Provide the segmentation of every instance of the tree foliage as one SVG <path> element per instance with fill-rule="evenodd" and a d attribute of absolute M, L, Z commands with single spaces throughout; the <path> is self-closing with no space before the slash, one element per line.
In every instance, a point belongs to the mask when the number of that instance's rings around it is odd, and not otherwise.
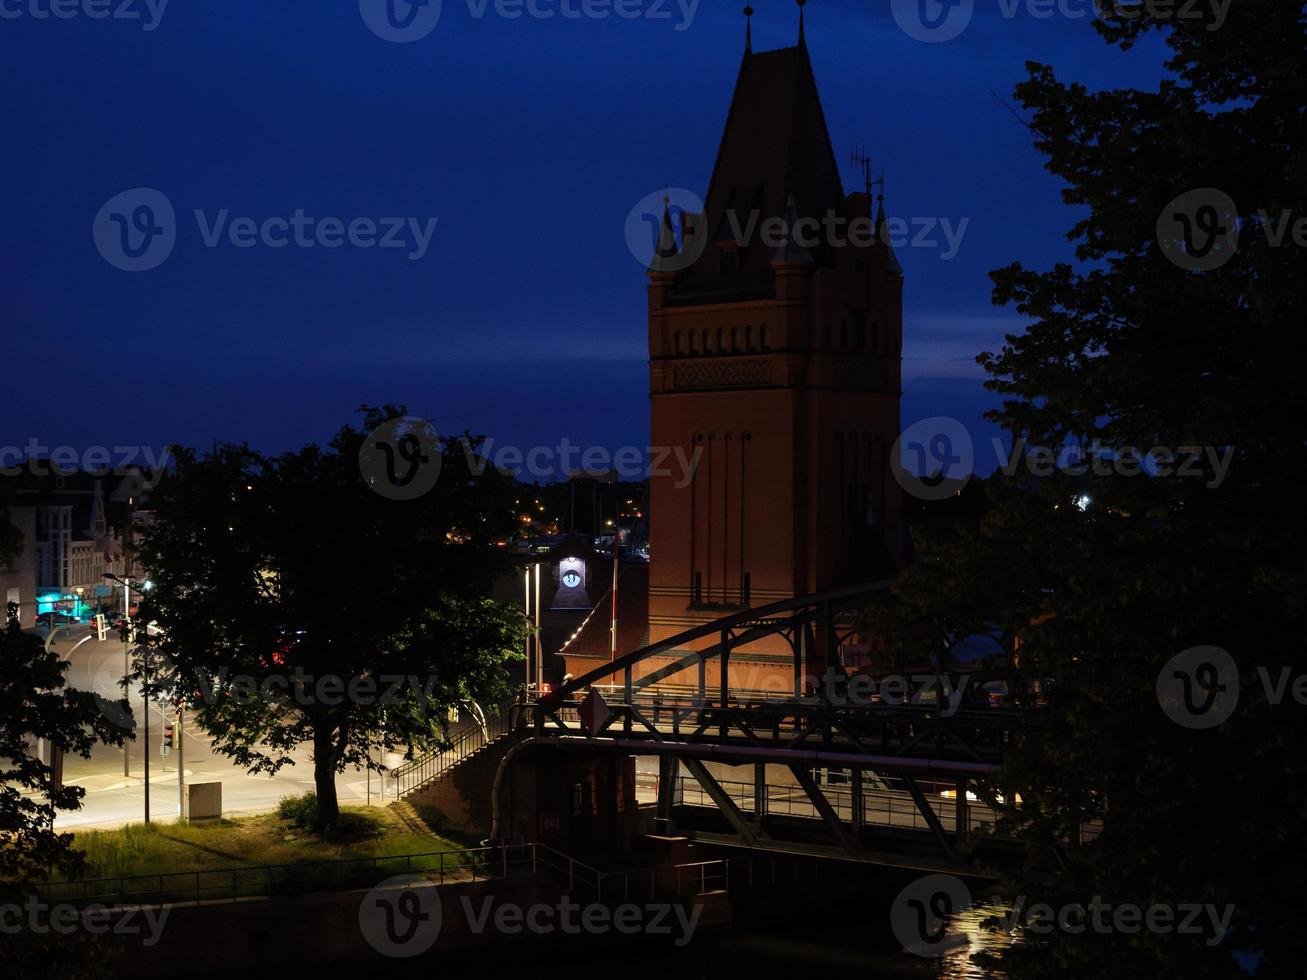
<path fill-rule="evenodd" d="M 1092 91 L 1035 62 L 1016 93 L 1050 171 L 1065 181 L 1064 199 L 1083 215 L 1070 232 L 1079 262 L 1037 271 L 1017 263 L 993 273 L 995 303 L 1014 305 L 1033 325 L 981 359 L 1004 406 L 991 415 L 1024 447 L 1095 448 L 1109 461 L 1100 471 L 991 477 L 985 516 L 960 532 L 919 541 L 918 561 L 902 579 L 896 614 L 945 635 L 998 626 L 1018 643 L 1022 673 L 1061 680 L 1048 706 L 1035 711 L 995 790 L 1024 804 L 1008 812 L 1001 829 L 1031 842 L 1032 865 L 1009 887 L 1028 902 L 1207 903 L 1236 906 L 1230 932 L 1215 943 L 1142 930 L 1138 935 L 1058 932 L 1018 945 L 1003 965 L 1016 977 L 1138 977 L 1302 976 L 1303 833 L 1307 828 L 1307 708 L 1277 684 L 1303 674 L 1305 528 L 1300 500 L 1307 469 L 1300 337 L 1307 305 L 1307 251 L 1288 236 L 1273 244 L 1283 221 L 1307 219 L 1307 159 L 1304 155 L 1307 49 L 1301 0 L 1236 0 L 1219 28 L 1210 9 L 1146 6 L 1106 7 L 1097 27 L 1106 41 L 1146 57 L 1143 40 L 1155 31 L 1170 50 L 1166 77 L 1155 91 Z M 1199 731 L 1175 723 L 1159 708 L 1156 681 L 1170 657 L 1206 644 L 1228 650 L 1237 665 L 1240 695 L 1236 711 L 1219 727 Z M 1194 188 L 1219 188 L 1238 205 L 1238 250 L 1219 268 L 1199 272 L 1164 255 L 1156 227 L 1172 201 Z M 1143 471 L 1129 460 L 1156 447 L 1204 451 L 1195 473 Z M 1075 826 L 1083 819 L 1102 819 L 1102 837 L 1079 847 L 1068 846 Z M 1211 460 L 1230 460 L 1223 477 Z"/>
<path fill-rule="evenodd" d="M 20 630 L 16 604 L 7 605 L 5 626 L 0 632 L 0 905 L 24 905 L 34 896 L 36 884 L 56 875 L 73 877 L 85 871 L 82 855 L 73 849 L 73 835 L 53 831 L 54 814 L 79 809 L 85 790 L 80 786 L 55 784 L 53 767 L 37 751 L 38 739 L 59 751 L 88 758 L 95 744 L 121 745 L 126 733 L 110 719 L 131 713 L 125 700 L 109 708 L 98 696 L 66 687 L 67 664 L 55 651 L 47 652 L 40 637 Z M 89 970 L 83 943 L 22 928 L 15 934 L 7 934 L 0 946 L 0 964 L 5 976 L 80 976 Z"/>
<path fill-rule="evenodd" d="M 348 766 L 369 765 L 378 749 L 429 749 L 443 743 L 448 707 L 470 700 L 497 699 L 508 690 L 507 664 L 519 655 L 523 625 L 520 609 L 490 599 L 494 580 L 508 569 L 501 541 L 509 532 L 514 483 L 475 454 L 476 440 L 444 440 L 435 487 L 415 500 L 395 500 L 375 491 L 359 470 L 365 434 L 345 426 L 326 449 L 315 446 L 269 458 L 243 446 L 224 445 L 205 455 L 178 449 L 175 473 L 154 491 L 155 521 L 145 532 L 140 556 L 153 582 L 142 603 L 141 618 L 158 626 L 147 643 L 163 688 L 194 706 L 193 718 L 213 739 L 213 748 L 253 772 L 274 772 L 291 763 L 297 746 L 311 745 L 317 797 L 328 830 L 339 818 L 334 778 Z M 405 411 L 390 406 L 365 411 L 368 432 Z"/>

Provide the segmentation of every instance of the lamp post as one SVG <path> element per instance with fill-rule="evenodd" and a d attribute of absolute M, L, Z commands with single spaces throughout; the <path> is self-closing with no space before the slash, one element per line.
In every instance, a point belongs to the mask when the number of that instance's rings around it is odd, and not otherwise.
<path fill-rule="evenodd" d="M 143 674 L 143 747 L 144 822 L 148 824 L 150 820 L 149 749 L 149 741 L 148 656 Z M 126 628 L 124 635 L 124 679 L 130 675 L 130 656 L 129 643 L 132 630 L 132 623 L 130 613 L 130 596 L 132 575 L 122 578 L 111 573 L 105 573 L 104 577 L 122 585 L 124 592 L 124 609 Z M 129 776 L 128 759 L 128 746 L 124 741 L 124 776 Z M 143 584 L 143 589 L 148 589 L 150 585 L 147 579 Z"/>

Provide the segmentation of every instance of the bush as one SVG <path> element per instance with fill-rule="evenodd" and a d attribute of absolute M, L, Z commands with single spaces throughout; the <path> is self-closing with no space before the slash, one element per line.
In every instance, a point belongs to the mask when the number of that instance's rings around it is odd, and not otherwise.
<path fill-rule="evenodd" d="M 296 825 L 316 832 L 321 827 L 321 820 L 315 791 L 310 791 L 298 796 L 285 796 L 279 802 L 275 813 L 280 819 L 293 821 Z"/>

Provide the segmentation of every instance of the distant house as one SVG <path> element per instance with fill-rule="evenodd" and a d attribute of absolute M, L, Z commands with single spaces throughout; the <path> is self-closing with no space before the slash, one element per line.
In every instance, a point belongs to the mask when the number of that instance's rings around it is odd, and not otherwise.
<path fill-rule="evenodd" d="M 62 470 L 47 461 L 29 461 L 20 473 L 7 477 L 11 498 L 10 522 L 18 525 L 24 536 L 24 548 L 9 570 L 0 570 L 0 582 L 8 600 L 20 603 L 22 625 L 31 627 L 39 614 L 57 613 L 84 618 L 101 607 L 113 607 L 114 587 L 104 575 L 132 575 L 132 529 L 141 516 L 147 474 L 135 468 L 100 474 Z"/>

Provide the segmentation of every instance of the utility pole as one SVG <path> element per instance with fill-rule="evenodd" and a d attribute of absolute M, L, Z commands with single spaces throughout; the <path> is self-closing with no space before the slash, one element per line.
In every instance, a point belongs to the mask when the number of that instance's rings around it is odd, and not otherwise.
<path fill-rule="evenodd" d="M 615 662 L 617 645 L 618 591 L 619 567 L 619 550 L 620 528 L 618 524 L 618 517 L 620 517 L 620 506 L 615 518 L 612 539 L 612 554 L 611 615 L 610 662 Z"/>
<path fill-rule="evenodd" d="M 176 729 L 178 760 L 179 820 L 184 821 L 186 816 L 185 807 L 185 780 L 184 757 L 184 729 L 183 725 L 184 713 L 184 705 L 179 701 L 177 714 Z"/>
<path fill-rule="evenodd" d="M 543 656 L 541 630 L 541 587 L 542 563 L 537 563 L 535 567 L 535 603 L 534 644 L 536 656 L 536 666 L 537 692 L 538 696 L 543 690 Z"/>
<path fill-rule="evenodd" d="M 529 629 L 524 638 L 525 665 L 524 688 L 524 699 L 529 700 L 532 677 L 532 663 L 531 656 L 533 631 Z M 524 614 L 529 625 L 531 621 L 531 566 L 527 565 L 524 574 Z"/>
<path fill-rule="evenodd" d="M 148 686 L 149 681 L 148 670 L 148 659 L 149 653 L 147 649 L 143 674 L 144 730 L 143 774 L 144 778 L 144 821 L 147 825 L 150 821 L 149 748 L 150 731 L 149 720 L 149 707 Z"/>

